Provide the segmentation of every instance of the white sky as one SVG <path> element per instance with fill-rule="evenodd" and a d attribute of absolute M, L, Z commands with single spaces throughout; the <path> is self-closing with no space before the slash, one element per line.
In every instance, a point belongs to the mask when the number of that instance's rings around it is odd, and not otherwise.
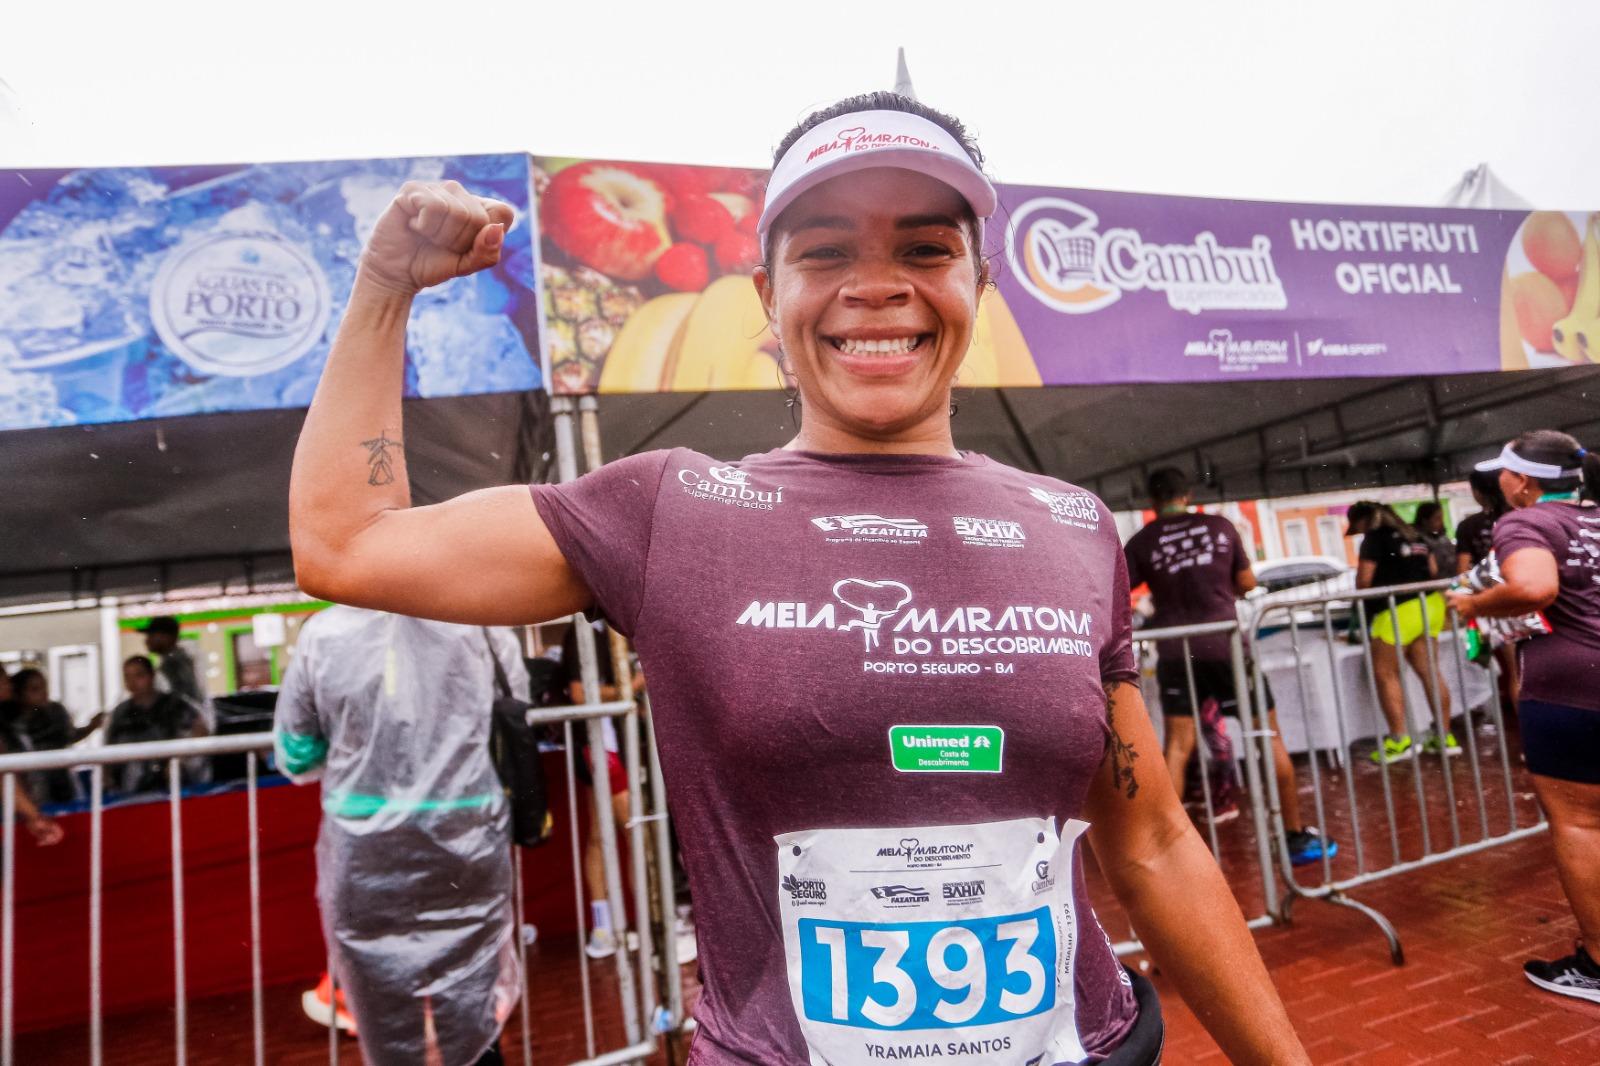
<path fill-rule="evenodd" d="M 960 116 L 976 131 L 999 181 L 1271 199 L 1432 204 L 1472 165 L 1486 160 L 1509 186 L 1539 206 L 1600 209 L 1600 128 L 1593 115 L 1600 5 L 1584 0 L 1287 3 L 1121 2 L 832 2 L 507 2 L 276 0 L 244 5 L 188 0 L 84 0 L 8 4 L 0 28 L 0 167 L 249 161 L 514 150 L 765 167 L 772 144 L 808 110 L 854 92 L 892 86 L 895 46 L 904 44 L 920 98 Z"/>

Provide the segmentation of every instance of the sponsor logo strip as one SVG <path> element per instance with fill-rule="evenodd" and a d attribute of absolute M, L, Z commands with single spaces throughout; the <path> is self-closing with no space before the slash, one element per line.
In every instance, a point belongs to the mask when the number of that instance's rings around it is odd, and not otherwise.
<path fill-rule="evenodd" d="M 889 729 L 892 763 L 896 770 L 907 773 L 945 772 L 1002 773 L 1004 729 L 992 726 L 897 725 Z"/>

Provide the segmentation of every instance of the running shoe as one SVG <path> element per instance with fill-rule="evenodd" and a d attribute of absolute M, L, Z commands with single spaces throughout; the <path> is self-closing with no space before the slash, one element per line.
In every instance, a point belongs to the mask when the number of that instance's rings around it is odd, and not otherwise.
<path fill-rule="evenodd" d="M 1437 732 L 1431 732 L 1422 745 L 1424 753 L 1432 755 L 1447 754 L 1453 756 L 1462 754 L 1462 750 L 1452 732 L 1446 732 L 1442 741 Z"/>
<path fill-rule="evenodd" d="M 611 957 L 616 953 L 617 947 L 615 936 L 611 930 L 606 928 L 593 928 L 584 952 L 592 959 L 602 959 Z"/>
<path fill-rule="evenodd" d="M 1600 1003 L 1600 967 L 1580 941 L 1572 955 L 1550 961 L 1532 960 L 1524 964 L 1524 973 L 1530 982 L 1550 992 Z"/>
<path fill-rule="evenodd" d="M 315 989 L 304 992 L 302 996 L 302 1008 L 307 1017 L 324 1028 L 335 1024 L 340 1031 L 355 1035 L 357 1031 L 353 1017 L 347 1010 L 344 989 L 338 990 L 335 997 L 336 1007 L 329 1001 L 332 990 L 330 976 L 325 972 Z"/>
<path fill-rule="evenodd" d="M 1335 840 L 1323 838 L 1316 827 L 1307 826 L 1302 829 L 1287 831 L 1286 837 L 1291 865 L 1298 866 L 1318 862 L 1325 857 L 1331 858 L 1338 854 L 1338 844 Z"/>
<path fill-rule="evenodd" d="M 1410 735 L 1402 735 L 1398 737 L 1385 737 L 1380 748 L 1373 751 L 1370 755 L 1371 762 L 1387 764 L 1406 761 L 1414 757 L 1415 753 Z"/>

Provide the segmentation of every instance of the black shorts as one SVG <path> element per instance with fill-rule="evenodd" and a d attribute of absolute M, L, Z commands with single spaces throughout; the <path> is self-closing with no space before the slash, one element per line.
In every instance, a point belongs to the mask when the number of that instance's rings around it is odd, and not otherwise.
<path fill-rule="evenodd" d="M 1525 698 L 1518 701 L 1517 714 L 1526 765 L 1530 772 L 1543 776 L 1584 784 L 1600 784 L 1600 710 L 1596 710 Z"/>
<path fill-rule="evenodd" d="M 1188 676 L 1188 671 L 1192 667 L 1195 689 L 1193 706 L 1198 707 L 1209 699 L 1214 699 L 1223 715 L 1238 717 L 1238 703 L 1232 661 L 1191 660 L 1186 668 L 1184 659 L 1162 659 L 1157 661 L 1156 674 L 1163 715 L 1189 717 L 1192 713 Z M 1275 700 L 1269 683 L 1263 675 L 1262 682 L 1268 709 L 1275 708 Z M 1247 664 L 1247 673 L 1253 678 L 1255 670 L 1253 664 Z"/>

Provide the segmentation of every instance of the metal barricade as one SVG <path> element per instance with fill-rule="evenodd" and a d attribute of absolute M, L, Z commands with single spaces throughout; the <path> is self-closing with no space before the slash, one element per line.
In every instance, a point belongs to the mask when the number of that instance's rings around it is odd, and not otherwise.
<path fill-rule="evenodd" d="M 1353 888 L 1513 842 L 1546 830 L 1541 816 L 1520 817 L 1493 658 L 1483 667 L 1467 660 L 1463 625 L 1454 613 L 1427 600 L 1451 585 L 1448 579 L 1412 584 L 1294 598 L 1267 597 L 1255 607 L 1249 630 L 1259 658 L 1264 631 L 1279 626 L 1278 646 L 1287 643 L 1294 675 L 1293 708 L 1279 707 L 1279 723 L 1298 726 L 1306 741 L 1316 825 L 1346 837 L 1350 849 L 1336 857 L 1324 853 L 1314 867 L 1294 867 L 1290 862 L 1280 798 L 1272 774 L 1266 774 L 1273 837 L 1277 844 L 1280 875 L 1288 891 L 1277 916 L 1287 924 L 1296 898 L 1321 899 L 1365 913 L 1385 935 L 1396 965 L 1405 959 L 1397 930 L 1379 910 L 1346 895 Z M 1421 673 L 1409 665 L 1399 612 L 1408 600 L 1415 602 L 1422 633 L 1409 643 L 1421 642 L 1428 676 L 1419 677 L 1423 707 L 1416 708 L 1407 673 Z M 1409 774 L 1381 751 L 1391 732 L 1381 689 L 1398 694 L 1398 711 L 1411 739 Z M 1400 682 L 1378 677 L 1371 624 L 1387 613 L 1397 644 L 1393 652 Z M 1318 750 L 1332 753 L 1344 784 L 1337 811 L 1317 757 Z M 1420 722 L 1426 722 L 1437 742 L 1440 772 L 1429 774 L 1422 757 Z M 1453 670 L 1444 670 L 1442 640 L 1433 636 L 1430 611 L 1443 611 Z M 1452 721 L 1459 716 L 1466 747 L 1458 754 L 1451 751 Z M 1254 680 L 1258 708 L 1266 706 L 1266 669 L 1260 669 Z M 1476 831 L 1463 832 L 1461 803 L 1475 807 Z M 1362 685 L 1352 687 L 1348 675 L 1358 654 Z M 1447 824 L 1448 842 L 1436 840 L 1434 829 L 1441 816 Z M 1326 691 L 1313 691 L 1309 675 L 1327 676 Z M 1479 731 L 1494 735 L 1493 751 L 1482 752 Z M 1487 681 L 1483 700 L 1471 699 L 1472 680 L 1480 687 Z M 1504 794 L 1504 818 L 1490 795 L 1494 790 Z M 1374 791 L 1383 804 L 1378 819 L 1365 809 L 1375 805 Z M 1375 753 L 1351 751 L 1370 737 Z M 1465 761 L 1469 781 L 1457 783 L 1458 765 Z M 1415 803 L 1414 815 L 1399 794 L 1409 791 Z M 1471 799 L 1463 802 L 1457 787 L 1470 785 Z M 1388 849 L 1377 848 L 1375 838 L 1387 838 Z M 1307 868 L 1321 876 L 1301 881 Z M 1410 777 L 1410 786 L 1394 781 L 1395 776 Z"/>
<path fill-rule="evenodd" d="M 185 760 L 231 754 L 265 755 L 272 751 L 272 735 L 262 733 L 0 755 L 0 1004 L 0 1066 L 14 1066 L 16 1059 L 15 964 L 17 774 L 84 768 L 89 769 L 88 1002 L 88 1058 L 92 1066 L 105 1062 L 103 994 L 103 816 L 107 767 L 160 760 L 167 764 L 174 976 L 173 993 L 174 1061 L 181 1066 L 189 1057 L 189 1013 L 182 786 Z M 671 912 L 672 870 L 659 771 L 650 735 L 651 805 L 645 807 L 640 769 L 644 759 L 639 707 L 630 699 L 529 711 L 530 724 L 561 725 L 567 734 L 568 798 L 572 801 L 572 723 L 586 723 L 595 751 L 602 751 L 599 719 L 615 717 L 623 735 L 635 814 L 627 828 L 632 849 L 639 957 L 647 974 L 652 952 L 647 850 L 655 850 L 660 898 L 668 901 L 663 948 L 669 978 L 661 1004 L 653 977 L 634 982 L 626 919 L 618 922 L 617 980 L 623 1019 L 624 1046 L 596 1050 L 593 1006 L 581 936 L 582 884 L 575 802 L 569 822 L 579 914 L 587 1056 L 574 1066 L 603 1066 L 638 1061 L 656 1052 L 659 1035 L 681 1024 L 683 993 L 675 962 Z M 246 835 L 248 842 L 248 919 L 252 1063 L 266 1062 L 263 982 L 257 760 L 246 760 Z M 607 885 L 621 918 L 620 859 L 608 805 L 594 827 L 600 835 Z M 527 970 L 524 965 L 521 995 L 523 1063 L 532 1063 Z M 520 943 L 523 914 L 520 849 L 515 849 L 515 919 Z M 596 759 L 594 793 L 605 803 L 610 799 L 605 759 Z M 340 1060 L 337 1030 L 329 1026 L 328 1062 Z M 640 1017 L 658 1020 L 647 1032 Z"/>
<path fill-rule="evenodd" d="M 1239 700 L 1239 718 L 1244 751 L 1240 759 L 1245 773 L 1251 823 L 1255 840 L 1253 877 L 1260 880 L 1263 907 L 1253 916 L 1246 910 L 1248 927 L 1256 929 L 1275 924 L 1279 898 L 1270 851 L 1269 815 L 1262 777 L 1271 777 L 1270 731 L 1256 716 L 1244 694 L 1250 692 L 1249 672 L 1241 625 L 1237 620 L 1157 629 L 1134 630 L 1135 653 L 1142 662 L 1144 649 L 1163 642 L 1180 642 L 1185 668 L 1188 699 L 1187 712 L 1194 726 L 1203 796 L 1202 821 L 1213 856 L 1221 863 L 1224 855 L 1218 834 L 1216 800 L 1210 784 L 1211 759 L 1205 737 L 1191 650 L 1194 638 L 1226 634 L 1229 644 L 1228 663 Z M 1119 957 L 1145 950 L 1139 939 L 1129 939 L 1112 945 Z M 1153 717 L 1166 714 L 1158 699 L 1146 702 Z M 1163 763 L 1160 772 L 1165 774 L 1168 768 Z"/>

